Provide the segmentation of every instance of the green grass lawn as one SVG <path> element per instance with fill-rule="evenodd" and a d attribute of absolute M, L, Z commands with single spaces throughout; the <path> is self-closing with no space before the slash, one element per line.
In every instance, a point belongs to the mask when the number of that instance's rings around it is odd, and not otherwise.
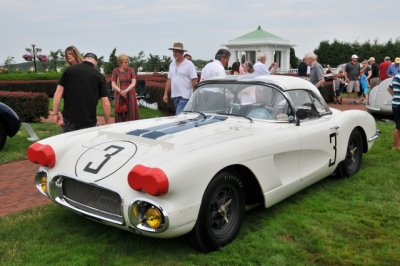
<path fill-rule="evenodd" d="M 0 265 L 7 265 L 245 265 L 400 265 L 400 175 L 400 152 L 390 150 L 392 139 L 393 123 L 377 122 L 382 134 L 368 154 L 364 154 L 361 170 L 355 175 L 349 178 L 339 179 L 329 177 L 299 193 L 268 209 L 260 207 L 246 213 L 243 225 L 238 237 L 229 245 L 216 252 L 204 254 L 195 251 L 186 244 L 184 237 L 172 239 L 154 239 L 119 230 L 84 218 L 54 203 L 19 213 L 0 218 Z"/>
<path fill-rule="evenodd" d="M 27 158 L 26 153 L 26 149 L 33 143 L 27 140 L 29 136 L 21 124 L 21 127 L 17 134 L 12 138 L 8 138 L 4 147 L 2 151 L 0 151 L 0 163 L 12 162 L 13 161 L 23 160 Z M 52 123 L 31 123 L 31 125 L 37 135 L 41 139 L 62 133 L 62 129 L 56 125 Z"/>

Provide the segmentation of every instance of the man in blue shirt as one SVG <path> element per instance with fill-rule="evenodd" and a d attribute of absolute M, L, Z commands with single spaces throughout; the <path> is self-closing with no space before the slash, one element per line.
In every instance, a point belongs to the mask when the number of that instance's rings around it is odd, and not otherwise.
<path fill-rule="evenodd" d="M 400 150 L 400 73 L 397 73 L 392 80 L 388 88 L 388 92 L 393 96 L 392 101 L 392 106 L 393 114 L 395 122 L 395 129 L 393 135 L 393 144 L 392 149 L 395 150 Z"/>
<path fill-rule="evenodd" d="M 387 71 L 387 75 L 390 77 L 393 77 L 398 74 L 398 73 L 400 69 L 400 57 L 396 57 L 395 59 L 395 63 L 390 65 Z"/>

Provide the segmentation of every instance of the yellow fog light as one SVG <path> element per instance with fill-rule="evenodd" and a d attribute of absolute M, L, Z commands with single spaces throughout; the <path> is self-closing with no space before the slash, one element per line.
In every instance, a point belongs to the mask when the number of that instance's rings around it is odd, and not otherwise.
<path fill-rule="evenodd" d="M 35 185 L 36 187 L 43 195 L 48 196 L 47 193 L 48 193 L 47 182 L 47 172 L 43 171 L 40 171 L 36 173 L 35 180 Z"/>
<path fill-rule="evenodd" d="M 163 209 L 152 203 L 146 201 L 138 200 L 133 203 L 133 204 L 129 206 L 129 219 L 135 231 L 138 230 L 149 232 L 163 232 L 168 229 L 169 223 L 169 219 Z"/>
<path fill-rule="evenodd" d="M 47 177 L 45 176 L 44 175 L 41 179 L 41 183 L 40 185 L 43 191 L 43 192 L 47 193 Z"/>
<path fill-rule="evenodd" d="M 136 221 L 140 221 L 139 214 L 140 216 L 139 206 L 140 208 L 139 204 L 135 203 L 132 208 L 132 211 L 133 217 Z"/>
<path fill-rule="evenodd" d="M 162 222 L 162 215 L 160 211 L 156 208 L 152 208 L 154 207 L 150 208 L 145 212 L 145 217 L 146 222 L 150 227 L 155 229 L 159 228 Z"/>

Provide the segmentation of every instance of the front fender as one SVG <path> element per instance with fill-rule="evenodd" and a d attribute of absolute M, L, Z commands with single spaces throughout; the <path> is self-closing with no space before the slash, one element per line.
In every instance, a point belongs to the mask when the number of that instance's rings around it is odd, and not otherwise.
<path fill-rule="evenodd" d="M 0 102 L 0 121 L 4 123 L 7 136 L 12 137 L 19 131 L 21 125 L 20 120 L 18 116 L 10 107 L 5 104 Z"/>

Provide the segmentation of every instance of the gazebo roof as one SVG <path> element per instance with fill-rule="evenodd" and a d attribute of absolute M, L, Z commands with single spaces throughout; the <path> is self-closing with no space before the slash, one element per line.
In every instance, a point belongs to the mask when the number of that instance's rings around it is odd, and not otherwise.
<path fill-rule="evenodd" d="M 260 27 L 262 26 L 258 26 L 258 28 L 254 31 L 252 31 L 237 38 L 232 40 L 229 40 L 227 45 L 225 46 L 238 45 L 242 45 L 261 44 L 277 44 L 290 45 L 289 41 L 282 38 L 271 33 L 265 31 Z"/>

